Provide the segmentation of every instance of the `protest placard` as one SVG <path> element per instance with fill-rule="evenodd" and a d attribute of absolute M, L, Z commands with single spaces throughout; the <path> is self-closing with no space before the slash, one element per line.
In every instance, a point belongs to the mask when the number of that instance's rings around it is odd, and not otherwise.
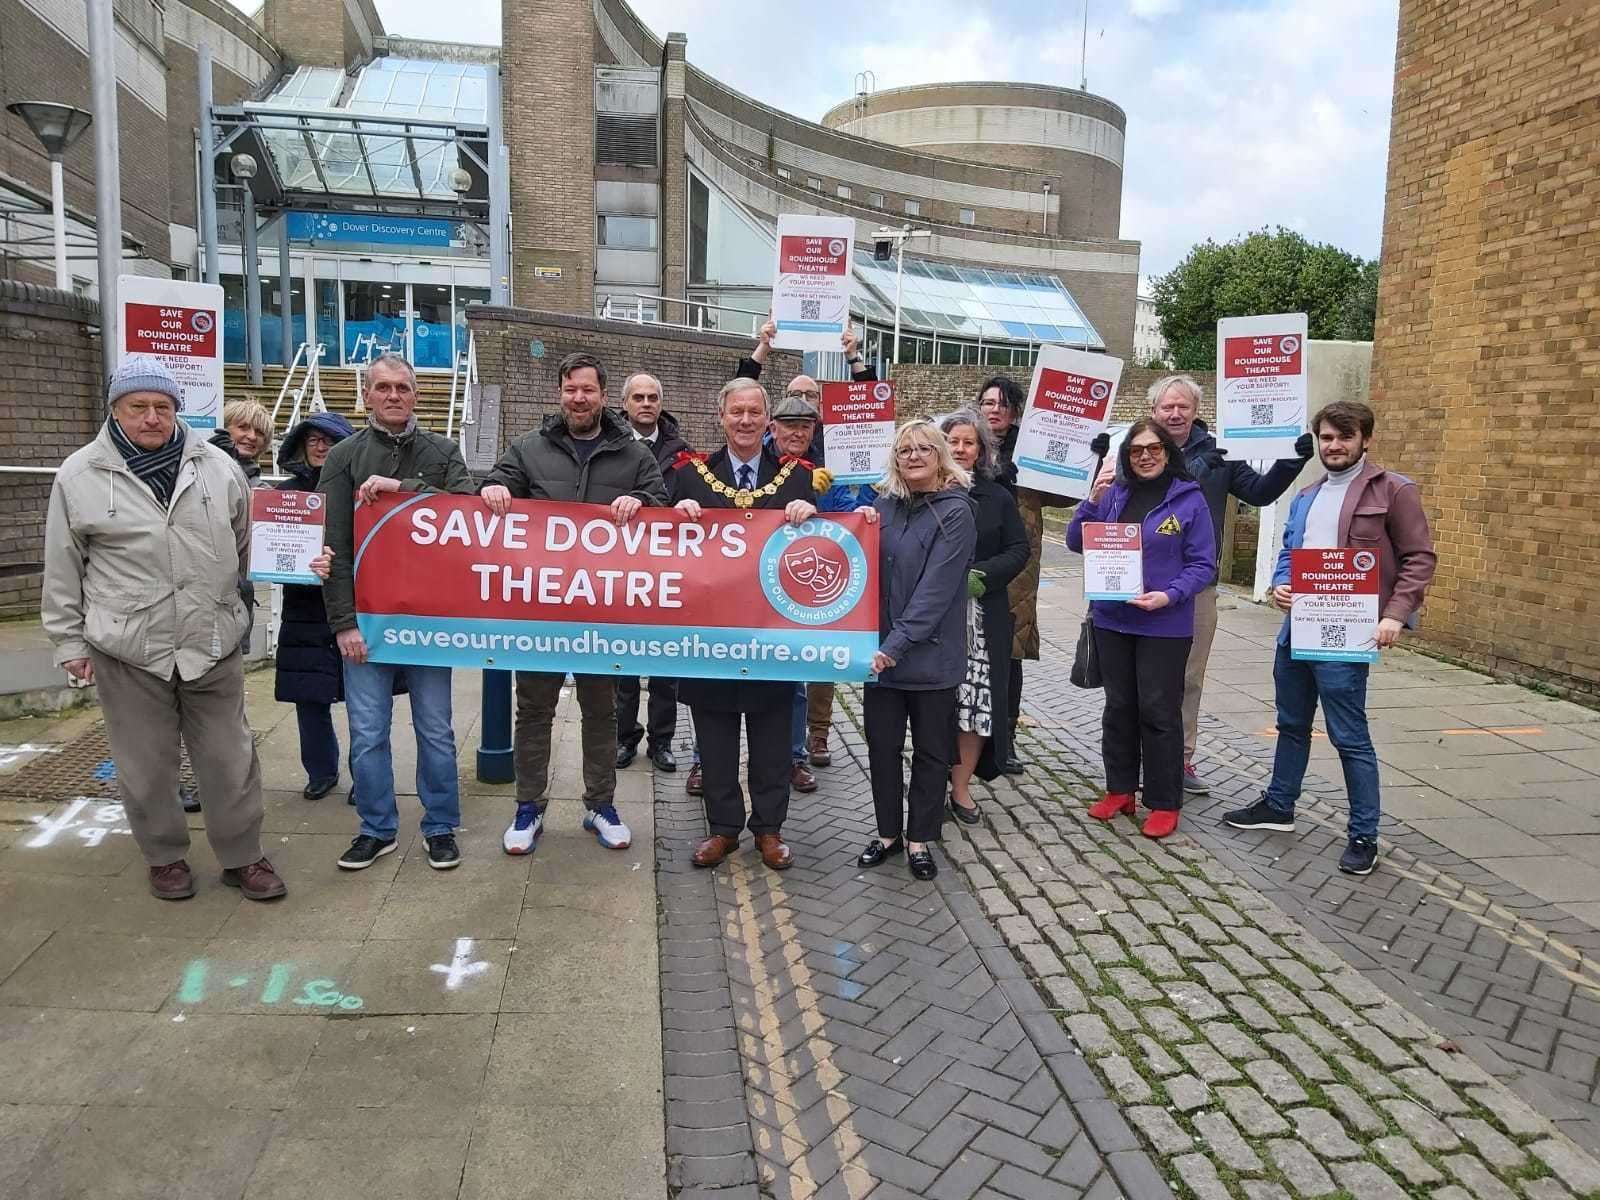
<path fill-rule="evenodd" d="M 1143 594 L 1142 569 L 1142 527 L 1136 523 L 1085 522 L 1082 526 L 1085 598 L 1089 600 L 1125 601 Z"/>
<path fill-rule="evenodd" d="M 1014 452 L 1019 485 L 1076 499 L 1087 498 L 1097 463 L 1088 443 L 1107 426 L 1123 363 L 1117 358 L 1048 344 L 1040 349 Z"/>
<path fill-rule="evenodd" d="M 251 534 L 248 570 L 249 578 L 258 582 L 273 582 L 320 586 L 322 581 L 311 571 L 310 563 L 320 552 L 324 544 L 325 509 L 322 496 L 315 492 L 258 489 L 251 492 Z"/>
<path fill-rule="evenodd" d="M 130 275 L 119 275 L 117 302 L 121 309 L 119 363 L 134 355 L 150 355 L 160 359 L 178 382 L 183 393 L 179 415 L 193 428 L 210 429 L 220 424 L 223 399 L 223 351 L 221 333 L 224 289 L 219 285 Z"/>
<path fill-rule="evenodd" d="M 1225 318 L 1217 323 L 1217 439 L 1220 446 L 1243 458 L 1276 459 L 1294 457 L 1294 443 L 1307 427 L 1306 317 L 1305 313 Z"/>
<path fill-rule="evenodd" d="M 1379 618 L 1379 562 L 1376 550 L 1344 547 L 1328 549 L 1297 549 L 1291 551 L 1291 582 L 1290 636 L 1291 658 L 1301 660 L 1372 662 L 1379 658 L 1376 637 Z"/>
<path fill-rule="evenodd" d="M 393 492 L 355 511 L 355 591 L 359 625 L 373 661 L 458 667 L 572 672 L 582 674 L 845 682 L 866 680 L 878 643 L 877 528 L 859 514 L 837 514 L 790 526 L 778 510 L 707 510 L 698 522 L 675 510 L 650 508 L 620 527 L 605 506 L 516 501 L 506 516 L 495 515 L 476 497 Z"/>
<path fill-rule="evenodd" d="M 871 484 L 881 480 L 887 469 L 895 432 L 895 399 L 893 383 L 886 381 L 828 382 L 822 384 L 822 410 L 824 441 L 824 464 L 837 484 Z"/>
<path fill-rule="evenodd" d="M 779 348 L 806 351 L 839 351 L 841 336 L 848 326 L 852 283 L 854 221 L 849 218 L 788 214 L 778 216 L 772 311 L 776 332 L 772 345 Z"/>

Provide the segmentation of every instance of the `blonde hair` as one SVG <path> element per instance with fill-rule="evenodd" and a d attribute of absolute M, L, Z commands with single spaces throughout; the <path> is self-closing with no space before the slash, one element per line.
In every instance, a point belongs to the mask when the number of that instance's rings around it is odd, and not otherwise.
<path fill-rule="evenodd" d="M 226 402 L 223 411 L 223 424 L 225 428 L 238 424 L 246 424 L 252 427 L 258 436 L 264 442 L 270 441 L 273 430 L 271 417 L 263 406 L 254 400 L 244 399 Z"/>
<path fill-rule="evenodd" d="M 954 461 L 944 434 L 936 423 L 926 418 L 916 418 L 902 424 L 895 434 L 885 474 L 876 487 L 878 492 L 904 500 L 913 494 L 902 476 L 898 452 L 902 445 L 916 435 L 925 440 L 933 447 L 937 463 L 938 486 L 932 490 L 937 491 L 945 489 L 953 484 L 964 489 L 971 487 L 971 475 Z"/>

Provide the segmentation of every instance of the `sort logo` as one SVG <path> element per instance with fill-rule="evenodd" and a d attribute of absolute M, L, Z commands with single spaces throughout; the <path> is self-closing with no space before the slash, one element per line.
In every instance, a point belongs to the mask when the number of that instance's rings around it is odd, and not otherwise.
<path fill-rule="evenodd" d="M 853 610 L 866 590 L 867 566 L 865 554 L 854 535 L 837 522 L 815 519 L 796 527 L 784 526 L 769 537 L 761 552 L 760 575 L 763 592 L 777 613 L 800 625 L 824 625 L 837 621 Z"/>

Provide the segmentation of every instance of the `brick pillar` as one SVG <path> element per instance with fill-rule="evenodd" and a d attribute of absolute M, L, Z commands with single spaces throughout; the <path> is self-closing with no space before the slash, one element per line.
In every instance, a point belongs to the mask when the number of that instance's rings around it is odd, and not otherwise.
<path fill-rule="evenodd" d="M 686 39 L 683 33 L 669 33 L 663 47 L 662 62 L 662 200 L 661 211 L 662 295 L 685 299 L 688 275 L 687 214 L 687 158 L 685 152 L 685 113 Z M 677 319 L 676 311 L 664 315 Z"/>
<path fill-rule="evenodd" d="M 265 0 L 263 11 L 263 29 L 268 39 L 279 48 L 290 64 L 342 68 L 346 67 L 345 31 L 345 5 L 324 0 Z"/>
<path fill-rule="evenodd" d="M 504 82 L 505 138 L 510 158 L 513 293 L 519 306 L 590 316 L 593 312 L 596 226 L 594 196 L 594 19 L 588 0 L 543 0 L 538 4 L 504 3 L 501 61 Z"/>

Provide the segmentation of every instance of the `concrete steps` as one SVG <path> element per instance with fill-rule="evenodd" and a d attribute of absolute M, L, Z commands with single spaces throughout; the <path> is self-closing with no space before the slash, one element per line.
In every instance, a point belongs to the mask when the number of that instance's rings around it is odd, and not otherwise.
<path fill-rule="evenodd" d="M 224 374 L 224 394 L 227 399 L 256 399 L 271 414 L 287 370 L 281 366 L 264 366 L 262 384 L 253 386 L 249 381 L 247 367 L 240 364 L 227 364 Z M 443 431 L 447 425 L 451 378 L 448 374 L 424 373 L 418 375 L 418 400 L 416 411 L 418 422 L 427 429 Z M 320 373 L 323 398 L 329 410 L 344 416 L 357 426 L 365 422 L 365 415 L 356 411 L 356 389 L 354 368 L 324 367 Z M 278 419 L 276 433 L 281 436 L 285 432 L 293 394 L 285 397 Z"/>

